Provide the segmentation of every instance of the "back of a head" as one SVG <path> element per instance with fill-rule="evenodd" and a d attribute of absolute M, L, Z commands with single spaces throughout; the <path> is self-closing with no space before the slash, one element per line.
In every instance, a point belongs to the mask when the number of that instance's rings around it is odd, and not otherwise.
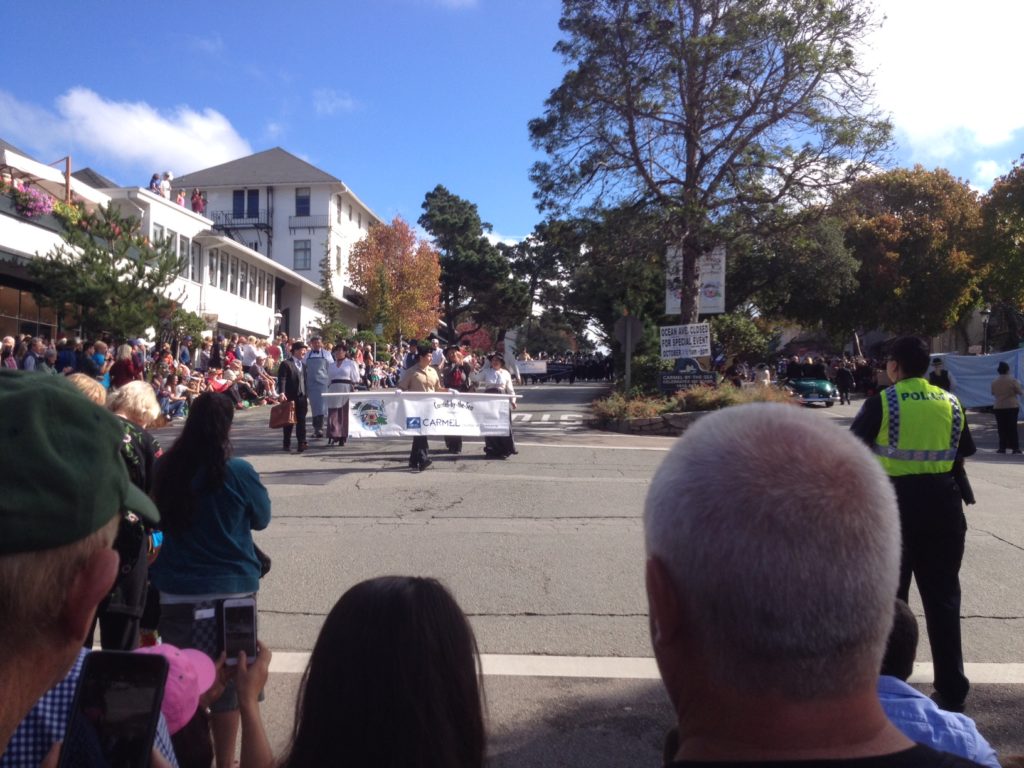
<path fill-rule="evenodd" d="M 887 643 L 881 667 L 881 674 L 896 677 L 905 681 L 912 675 L 919 637 L 918 623 L 909 606 L 905 601 L 896 598 L 893 625 Z"/>
<path fill-rule="evenodd" d="M 107 399 L 107 407 L 113 412 L 125 418 L 143 428 L 147 428 L 159 417 L 161 410 L 152 386 L 142 381 L 130 381 L 110 393 Z"/>
<path fill-rule="evenodd" d="M 1006 361 L 1000 361 L 997 366 L 997 373 L 1001 375 L 1009 373 L 1010 368 Z"/>
<path fill-rule="evenodd" d="M 911 336 L 897 338 L 891 345 L 889 351 L 889 358 L 896 361 L 903 375 L 907 377 L 923 377 L 927 371 L 930 361 L 930 357 L 927 345 L 921 338 Z"/>
<path fill-rule="evenodd" d="M 875 679 L 890 626 L 900 558 L 900 534 L 895 497 L 886 476 L 868 450 L 847 431 L 789 404 L 735 406 L 703 417 L 678 440 L 654 476 L 645 505 L 646 551 L 665 565 L 705 653 L 711 675 L 741 691 L 773 691 L 796 700 L 842 694 Z"/>
<path fill-rule="evenodd" d="M 355 766 L 400 766 L 450 768 L 480 768 L 485 758 L 485 736 L 475 641 L 467 620 L 449 592 L 434 579 L 407 577 L 383 577 L 361 582 L 347 591 L 328 615 L 311 656 L 302 685 L 289 754 L 282 764 L 291 768 L 320 765 L 324 754 L 341 755 L 340 763 Z"/>

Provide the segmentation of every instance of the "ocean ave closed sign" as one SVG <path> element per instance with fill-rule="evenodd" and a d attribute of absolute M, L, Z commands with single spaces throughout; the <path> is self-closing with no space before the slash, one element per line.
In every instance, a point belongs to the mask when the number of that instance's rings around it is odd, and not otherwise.
<path fill-rule="evenodd" d="M 710 329 L 708 323 L 693 324 L 673 326 L 660 327 L 661 355 L 662 359 L 674 359 L 684 357 L 701 357 L 710 356 L 711 352 L 710 337 Z"/>

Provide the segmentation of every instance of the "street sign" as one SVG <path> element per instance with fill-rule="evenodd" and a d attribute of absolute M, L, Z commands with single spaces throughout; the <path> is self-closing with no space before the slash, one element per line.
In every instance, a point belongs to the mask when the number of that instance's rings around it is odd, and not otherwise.
<path fill-rule="evenodd" d="M 659 390 L 664 394 L 668 395 L 678 391 L 688 390 L 701 386 L 717 387 L 717 377 L 714 372 L 700 371 L 689 371 L 685 372 L 659 372 Z"/>
<path fill-rule="evenodd" d="M 624 315 L 616 321 L 613 331 L 616 341 L 617 339 L 627 354 L 633 352 L 643 332 L 643 326 L 641 322 L 637 317 L 630 315 Z"/>
<path fill-rule="evenodd" d="M 688 324 L 690 325 L 664 326 L 660 328 L 661 346 L 661 359 L 674 359 L 684 357 L 706 357 L 711 355 L 710 336 L 710 329 L 708 323 Z"/>

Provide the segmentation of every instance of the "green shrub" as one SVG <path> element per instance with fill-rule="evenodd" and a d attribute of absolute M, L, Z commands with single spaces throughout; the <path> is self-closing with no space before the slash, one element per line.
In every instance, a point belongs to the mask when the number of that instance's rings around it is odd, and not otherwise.
<path fill-rule="evenodd" d="M 631 418 L 650 418 L 669 413 L 717 410 L 721 408 L 755 402 L 776 402 L 793 404 L 792 398 L 779 388 L 758 386 L 739 388 L 727 385 L 716 388 L 702 387 L 678 392 L 671 396 L 645 396 L 626 398 L 622 393 L 614 392 L 606 397 L 593 402 L 592 406 L 595 416 L 602 421 L 607 421 Z"/>

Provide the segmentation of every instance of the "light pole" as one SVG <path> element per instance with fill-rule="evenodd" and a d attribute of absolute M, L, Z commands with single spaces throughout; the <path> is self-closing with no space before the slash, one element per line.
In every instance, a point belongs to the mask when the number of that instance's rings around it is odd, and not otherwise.
<path fill-rule="evenodd" d="M 983 333 L 982 354 L 984 355 L 988 353 L 988 334 L 990 318 L 992 313 L 991 306 L 986 304 L 980 311 L 982 319 Z"/>

